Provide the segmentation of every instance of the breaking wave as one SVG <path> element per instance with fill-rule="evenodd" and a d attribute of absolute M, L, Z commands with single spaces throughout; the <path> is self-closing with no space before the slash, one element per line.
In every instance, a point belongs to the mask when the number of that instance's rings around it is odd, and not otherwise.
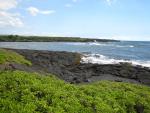
<path fill-rule="evenodd" d="M 126 63 L 130 63 L 135 66 L 139 65 L 143 67 L 149 67 L 150 69 L 150 61 L 145 61 L 135 60 L 131 60 L 117 59 L 110 58 L 106 56 L 98 54 L 84 54 L 82 58 L 81 63 L 86 63 L 101 64 L 113 64 Z"/>
<path fill-rule="evenodd" d="M 86 46 L 106 46 L 110 47 L 123 48 L 132 48 L 135 46 L 133 45 L 120 45 L 111 43 L 107 43 L 93 42 L 70 42 L 65 44 L 70 45 L 81 46 L 79 45 Z"/>
<path fill-rule="evenodd" d="M 133 48 L 135 46 L 131 45 L 123 46 L 119 45 L 115 45 L 116 47 L 125 48 L 123 47 L 128 48 Z"/>

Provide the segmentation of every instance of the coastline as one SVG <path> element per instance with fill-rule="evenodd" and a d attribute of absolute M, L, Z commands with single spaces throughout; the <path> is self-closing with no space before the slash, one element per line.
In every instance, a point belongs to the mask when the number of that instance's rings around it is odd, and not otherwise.
<path fill-rule="evenodd" d="M 118 40 L 108 39 L 104 39 L 90 38 L 74 37 L 70 37 L 54 36 L 29 36 L 13 35 L 0 35 L 0 42 L 96 42 L 94 41 L 99 42 L 121 42 Z"/>
<path fill-rule="evenodd" d="M 68 52 L 64 52 L 36 50 L 16 49 L 8 49 L 16 52 L 22 55 L 27 59 L 32 62 L 33 65 L 31 66 L 30 67 L 12 63 L 11 65 L 4 67 L 10 69 L 10 68 L 14 70 L 20 70 L 32 72 L 45 73 L 51 73 L 64 80 L 67 82 L 72 83 L 89 83 L 97 81 L 106 80 L 114 81 L 119 82 L 126 82 L 140 84 L 146 85 L 150 86 L 150 69 L 138 66 L 133 66 L 127 63 L 115 64 L 98 64 L 86 63 L 84 64 L 80 62 L 81 58 L 81 54 L 77 53 Z"/>

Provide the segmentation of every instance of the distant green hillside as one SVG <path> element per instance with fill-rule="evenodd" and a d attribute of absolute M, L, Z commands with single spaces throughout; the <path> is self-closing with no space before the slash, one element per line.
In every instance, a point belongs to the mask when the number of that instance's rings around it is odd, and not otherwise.
<path fill-rule="evenodd" d="M 73 37 L 52 37 L 36 36 L 26 36 L 10 35 L 0 35 L 0 42 L 94 42 L 95 40 L 99 42 L 109 42 L 116 41 L 116 40 L 100 39 L 91 39 L 87 38 Z"/>

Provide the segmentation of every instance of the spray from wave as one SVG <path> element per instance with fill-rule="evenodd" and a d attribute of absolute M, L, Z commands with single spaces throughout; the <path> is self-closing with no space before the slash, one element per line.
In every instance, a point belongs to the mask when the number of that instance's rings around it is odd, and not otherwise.
<path fill-rule="evenodd" d="M 150 61 L 146 61 L 134 60 L 129 61 L 131 60 L 117 59 L 110 58 L 106 56 L 98 54 L 84 54 L 81 60 L 81 63 L 86 63 L 101 64 L 116 64 L 125 63 L 129 63 L 135 66 L 149 67 L 150 69 Z"/>
<path fill-rule="evenodd" d="M 69 45 L 80 46 L 98 46 L 111 47 L 124 48 L 132 48 L 135 46 L 133 45 L 120 45 L 111 43 L 107 42 L 109 43 L 95 42 L 70 42 L 65 44 Z"/>

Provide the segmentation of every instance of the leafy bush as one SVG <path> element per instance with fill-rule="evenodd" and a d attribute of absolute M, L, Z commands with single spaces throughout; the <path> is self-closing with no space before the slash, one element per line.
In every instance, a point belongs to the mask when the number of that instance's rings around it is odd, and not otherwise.
<path fill-rule="evenodd" d="M 31 62 L 25 59 L 24 58 L 24 57 L 15 52 L 14 52 L 10 50 L 0 49 L 0 64 L 4 64 L 9 62 L 13 62 L 21 64 L 31 65 Z"/>
<path fill-rule="evenodd" d="M 43 76 L 35 73 L 29 73 L 21 71 L 4 71 L 0 73 L 0 113 L 67 113 L 90 113 L 94 112 L 99 113 L 136 113 L 139 108 L 144 109 L 144 113 L 150 113 L 150 88 L 145 86 L 138 85 L 126 83 L 103 81 L 91 84 L 85 85 L 74 85 L 66 83 L 58 79 L 52 75 L 47 76 Z"/>

